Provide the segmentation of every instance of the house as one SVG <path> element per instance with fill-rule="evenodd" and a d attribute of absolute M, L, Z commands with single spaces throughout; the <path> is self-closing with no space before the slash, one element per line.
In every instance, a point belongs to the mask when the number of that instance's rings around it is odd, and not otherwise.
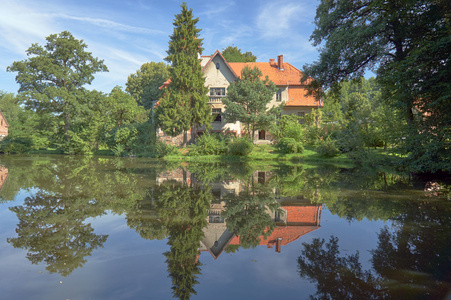
<path fill-rule="evenodd" d="M 283 61 L 283 55 L 278 55 L 277 60 L 271 59 L 267 62 L 251 62 L 245 63 L 227 62 L 218 49 L 212 56 L 200 56 L 200 63 L 202 67 L 202 71 L 205 75 L 205 83 L 209 91 L 209 100 L 214 118 L 210 132 L 217 132 L 232 133 L 240 137 L 244 128 L 240 122 L 228 123 L 221 114 L 226 110 L 222 100 L 227 94 L 227 87 L 240 76 L 244 67 L 248 66 L 252 68 L 257 67 L 262 73 L 262 80 L 267 76 L 276 85 L 278 89 L 268 106 L 269 108 L 283 104 L 282 115 L 293 114 L 303 117 L 315 108 L 323 108 L 323 103 L 321 99 L 317 99 L 311 95 L 306 95 L 307 91 L 305 85 L 300 82 L 302 72 L 298 69 L 289 63 Z M 264 140 L 270 140 L 272 137 L 263 130 L 257 133 L 255 139 Z M 170 79 L 163 84 L 162 89 L 170 84 Z M 164 136 L 160 129 L 157 135 Z M 200 128 L 199 133 L 205 129 Z"/>
<path fill-rule="evenodd" d="M 1 111 L 0 112 L 0 140 L 3 140 L 7 135 L 8 137 L 8 131 L 9 125 L 5 117 Z"/>

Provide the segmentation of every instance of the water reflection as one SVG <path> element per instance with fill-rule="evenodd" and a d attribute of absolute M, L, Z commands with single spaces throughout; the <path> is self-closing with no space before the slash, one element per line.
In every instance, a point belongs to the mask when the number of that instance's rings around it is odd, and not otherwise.
<path fill-rule="evenodd" d="M 167 240 L 168 251 L 163 252 L 174 298 L 188 299 L 197 294 L 203 266 L 200 262 L 202 255 L 209 255 L 220 262 L 222 253 L 233 253 L 240 249 L 250 249 L 261 246 L 283 255 L 285 246 L 319 229 L 324 209 L 348 222 L 358 222 L 363 219 L 388 221 L 395 225 L 382 229 L 378 235 L 378 247 L 372 250 L 372 269 L 364 270 L 358 252 L 352 255 L 340 256 L 338 237 L 320 238 L 304 244 L 297 261 L 301 277 L 316 283 L 318 298 L 342 299 L 346 298 L 431 299 L 443 297 L 449 288 L 451 264 L 451 210 L 449 204 L 449 185 L 439 181 L 420 184 L 408 175 L 337 168 L 333 167 L 307 168 L 300 166 L 252 166 L 246 163 L 234 164 L 205 163 L 167 164 L 152 160 L 105 158 L 45 157 L 38 159 L 13 159 L 4 161 L 5 166 L 0 169 L 0 196 L 5 201 L 13 201 L 19 190 L 27 190 L 31 193 L 22 203 L 9 208 L 17 217 L 16 236 L 8 237 L 7 242 L 14 247 L 26 250 L 28 259 L 34 264 L 44 263 L 48 272 L 69 276 L 76 269 L 88 264 L 90 255 L 106 244 L 110 232 L 95 232 L 89 220 L 110 213 L 125 216 L 126 225 L 146 240 Z"/>
<path fill-rule="evenodd" d="M 448 201 L 440 202 L 439 200 L 427 201 L 422 200 L 418 201 L 412 200 L 397 201 L 397 214 L 391 227 L 385 226 L 378 235 L 378 247 L 370 251 L 371 255 L 372 269 L 363 271 L 358 252 L 352 255 L 340 256 L 338 238 L 332 236 L 327 243 L 324 239 L 314 239 L 312 243 L 303 243 L 303 248 L 298 259 L 299 274 L 302 278 L 306 278 L 316 283 L 317 292 L 314 299 L 445 299 L 451 287 L 451 207 Z"/>
<path fill-rule="evenodd" d="M 85 218 L 98 216 L 99 212 L 98 207 L 99 203 L 90 199 L 62 199 L 61 197 L 41 192 L 24 200 L 24 205 L 13 207 L 9 209 L 16 214 L 19 220 L 16 231 L 18 238 L 8 238 L 7 242 L 12 244 L 16 248 L 27 249 L 27 257 L 34 265 L 44 261 L 47 265 L 46 269 L 51 273 L 57 272 L 63 276 L 67 276 L 75 269 L 87 262 L 86 257 L 91 255 L 92 251 L 102 246 L 107 239 L 108 235 L 96 235 L 90 224 L 84 224 Z"/>

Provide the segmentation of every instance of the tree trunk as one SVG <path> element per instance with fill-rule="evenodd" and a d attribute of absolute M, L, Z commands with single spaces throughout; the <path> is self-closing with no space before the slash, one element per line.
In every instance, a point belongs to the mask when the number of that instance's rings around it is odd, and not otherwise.
<path fill-rule="evenodd" d="M 69 114 L 66 113 L 64 119 L 65 117 L 64 132 L 66 134 L 64 134 L 66 142 L 69 142 L 70 141 L 70 137 L 68 132 L 70 129 L 70 118 Z"/>
<path fill-rule="evenodd" d="M 186 147 L 187 143 L 187 131 L 184 130 L 183 133 L 183 139 L 182 146 L 185 147 Z"/>

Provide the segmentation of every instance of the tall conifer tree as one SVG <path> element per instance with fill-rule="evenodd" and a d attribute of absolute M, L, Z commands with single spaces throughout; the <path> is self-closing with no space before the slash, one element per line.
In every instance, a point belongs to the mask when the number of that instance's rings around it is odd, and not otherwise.
<path fill-rule="evenodd" d="M 163 95 L 156 110 L 157 121 L 159 125 L 165 133 L 174 136 L 193 128 L 193 133 L 195 134 L 198 126 L 203 125 L 209 126 L 211 119 L 211 109 L 208 104 L 207 90 L 200 64 L 199 56 L 202 51 L 202 39 L 198 38 L 200 30 L 196 26 L 199 19 L 193 17 L 192 9 L 188 9 L 185 2 L 181 5 L 182 9 L 181 14 L 177 14 L 173 24 L 175 29 L 170 37 L 168 56 L 164 59 L 172 65 L 170 72 L 171 82 L 165 90 Z"/>

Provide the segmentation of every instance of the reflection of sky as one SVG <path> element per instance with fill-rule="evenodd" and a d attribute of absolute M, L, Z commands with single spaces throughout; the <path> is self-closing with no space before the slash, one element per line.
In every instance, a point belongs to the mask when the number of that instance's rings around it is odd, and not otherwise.
<path fill-rule="evenodd" d="M 16 249 L 6 242 L 7 237 L 16 237 L 15 228 L 18 221 L 14 213 L 9 211 L 8 207 L 19 203 L 0 204 L 0 223 L 2 229 L 0 235 L 0 293 L 5 299 L 167 299 L 171 297 L 171 280 L 167 274 L 167 267 L 163 253 L 169 250 L 166 240 L 144 240 L 135 230 L 128 228 L 124 215 L 109 214 L 101 217 L 87 219 L 85 222 L 91 224 L 96 234 L 106 234 L 108 238 L 103 247 L 94 251 L 82 268 L 75 269 L 68 277 L 63 277 L 58 274 L 48 274 L 44 265 L 33 265 L 26 259 L 26 250 Z M 377 246 L 377 235 L 384 222 L 371 222 L 366 220 L 350 223 L 331 214 L 327 209 L 323 209 L 320 228 L 283 247 L 281 253 L 276 253 L 274 248 L 269 249 L 265 246 L 259 246 L 254 249 L 243 249 L 231 254 L 223 252 L 216 262 L 207 251 L 200 255 L 202 275 L 198 277 L 199 284 L 195 286 L 198 299 L 218 299 L 267 298 L 307 299 L 309 295 L 315 293 L 314 285 L 299 277 L 297 269 L 297 259 L 300 254 L 303 242 L 308 242 L 317 237 L 328 239 L 332 235 L 339 237 L 340 255 L 354 254 L 356 250 L 360 251 L 360 261 L 365 269 L 369 267 L 370 250 Z M 20 204 L 24 198 L 19 195 L 17 199 Z"/>

